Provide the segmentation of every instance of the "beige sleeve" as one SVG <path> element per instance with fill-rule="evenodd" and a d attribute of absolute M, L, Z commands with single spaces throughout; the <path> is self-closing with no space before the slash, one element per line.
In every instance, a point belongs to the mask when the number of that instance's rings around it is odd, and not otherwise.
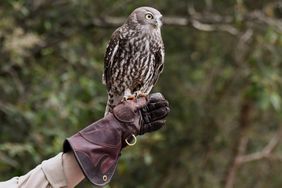
<path fill-rule="evenodd" d="M 25 175 L 19 177 L 15 177 L 5 182 L 0 182 L 0 188 L 62 188 L 67 187 L 67 182 L 64 174 L 63 163 L 63 155 L 64 154 L 60 153 L 58 155 L 48 160 L 42 162 L 42 163 L 32 170 Z"/>

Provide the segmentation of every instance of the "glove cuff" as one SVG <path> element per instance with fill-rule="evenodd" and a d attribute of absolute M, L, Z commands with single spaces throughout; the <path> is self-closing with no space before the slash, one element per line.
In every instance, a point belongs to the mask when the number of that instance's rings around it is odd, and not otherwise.
<path fill-rule="evenodd" d="M 122 138 L 123 132 L 117 128 L 120 124 L 111 113 L 109 115 L 99 121 L 95 122 L 71 137 L 65 140 L 63 146 L 63 151 L 67 152 L 72 150 L 77 161 L 82 171 L 87 179 L 93 184 L 99 186 L 103 186 L 110 182 L 111 179 L 114 174 L 118 161 L 120 153 L 122 146 Z"/>
<path fill-rule="evenodd" d="M 110 182 L 115 172 L 117 166 L 118 160 L 118 156 L 111 162 L 110 167 L 107 171 L 103 173 L 102 170 L 102 165 L 105 160 L 107 160 L 108 155 L 102 156 L 100 157 L 99 161 L 95 162 L 93 160 L 88 154 L 82 151 L 78 150 L 74 150 L 71 143 L 74 142 L 75 138 L 71 137 L 72 138 L 68 138 L 64 141 L 63 148 L 63 152 L 67 152 L 72 150 L 77 161 L 83 173 L 88 180 L 93 184 L 97 186 L 104 186 Z M 93 162 L 96 163 L 96 165 L 93 165 Z"/>

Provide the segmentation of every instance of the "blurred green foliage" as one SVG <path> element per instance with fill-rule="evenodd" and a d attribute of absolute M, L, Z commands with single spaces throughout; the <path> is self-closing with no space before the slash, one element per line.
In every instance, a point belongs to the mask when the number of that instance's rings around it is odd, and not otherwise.
<path fill-rule="evenodd" d="M 101 80 L 103 69 L 103 57 L 107 43 L 115 27 L 103 27 L 91 24 L 93 19 L 108 16 L 126 16 L 138 6 L 149 5 L 159 9 L 165 17 L 187 17 L 187 10 L 193 6 L 197 13 L 195 18 L 203 16 L 206 25 L 213 29 L 207 30 L 191 23 L 186 26 L 164 25 L 162 31 L 166 52 L 165 68 L 154 91 L 161 91 L 170 102 L 171 111 L 165 128 L 159 132 L 143 136 L 135 147 L 127 148 L 123 151 L 115 177 L 109 186 L 114 188 L 125 187 L 199 187 L 216 188 L 225 186 L 228 172 L 234 158 L 242 133 L 247 142 L 244 154 L 261 151 L 282 125 L 282 24 L 282 2 L 270 0 L 237 0 L 217 1 L 213 0 L 187 1 L 157 0 L 153 2 L 146 0 L 139 1 L 87 0 L 58 0 L 54 1 L 40 0 L 1 0 L 0 5 L 0 180 L 5 180 L 17 175 L 21 175 L 29 171 L 43 160 L 53 156 L 61 150 L 64 139 L 103 116 L 106 100 L 106 89 Z M 282 187 L 282 160 L 268 160 L 252 161 L 240 166 L 236 173 L 235 187 L 245 188 L 254 187 Z M 279 144 L 273 152 L 280 157 L 282 148 Z M 91 187 L 87 181 L 77 187 Z M 233 18 L 227 23 L 221 23 L 223 18 Z M 230 26 L 237 31 L 233 34 L 227 31 Z M 247 114 L 243 109 L 246 105 L 249 110 Z M 220 26 L 229 24 L 225 29 Z"/>

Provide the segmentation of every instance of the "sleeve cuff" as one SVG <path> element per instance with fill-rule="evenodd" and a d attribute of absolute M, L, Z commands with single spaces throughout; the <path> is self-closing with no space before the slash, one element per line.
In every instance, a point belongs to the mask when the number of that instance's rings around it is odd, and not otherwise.
<path fill-rule="evenodd" d="M 52 187 L 67 187 L 67 183 L 66 178 L 64 174 L 63 165 L 62 154 L 64 153 L 59 153 L 59 154 L 52 158 L 48 160 L 43 161 L 42 164 L 42 169 L 47 179 Z"/>

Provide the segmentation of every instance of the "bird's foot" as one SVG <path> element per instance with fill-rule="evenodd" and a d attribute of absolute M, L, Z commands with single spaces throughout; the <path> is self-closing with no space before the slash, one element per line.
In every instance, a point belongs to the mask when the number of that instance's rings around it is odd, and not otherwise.
<path fill-rule="evenodd" d="M 137 91 L 135 94 L 136 99 L 137 98 L 141 98 L 143 97 L 147 98 L 148 94 L 144 93 L 140 91 Z"/>
<path fill-rule="evenodd" d="M 123 97 L 123 101 L 131 100 L 135 100 L 136 98 L 136 96 L 134 95 L 127 95 Z"/>
<path fill-rule="evenodd" d="M 143 104 L 140 106 L 143 106 L 144 108 L 144 106 L 148 101 L 149 99 L 148 94 L 145 93 L 140 91 L 138 91 L 134 93 L 136 98 L 136 100 L 140 101 L 138 102 L 143 101 L 139 104 Z"/>

